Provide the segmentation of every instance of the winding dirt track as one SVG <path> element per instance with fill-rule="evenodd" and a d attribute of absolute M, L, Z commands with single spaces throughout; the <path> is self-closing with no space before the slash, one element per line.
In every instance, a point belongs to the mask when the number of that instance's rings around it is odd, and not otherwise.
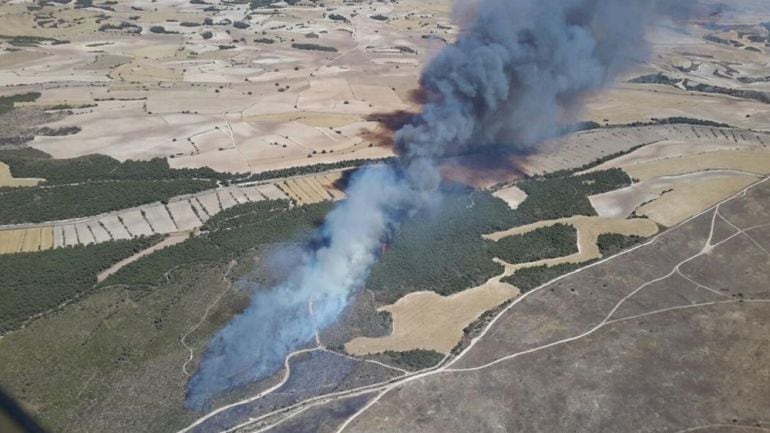
<path fill-rule="evenodd" d="M 751 231 L 770 226 L 768 223 L 737 230 L 737 232 L 715 244 L 712 244 L 714 228 L 717 218 L 727 221 L 719 212 L 721 205 L 745 194 L 751 189 L 770 180 L 770 178 L 764 178 L 706 210 L 680 223 L 671 229 L 679 227 L 703 215 L 713 212 L 709 236 L 699 252 L 673 265 L 672 269 L 659 277 L 646 282 L 619 301 L 598 324 L 588 330 L 577 335 L 523 351 L 512 353 L 480 366 L 465 368 L 451 368 L 454 364 L 475 347 L 504 314 L 524 299 L 556 282 L 654 243 L 661 235 L 655 236 L 643 244 L 564 275 L 546 283 L 518 298 L 506 308 L 502 310 L 466 348 L 454 358 L 447 355 L 437 367 L 398 377 L 385 382 L 310 398 L 294 405 L 274 411 L 231 428 L 227 432 L 253 427 L 253 431 L 267 431 L 281 423 L 295 417 L 311 407 L 337 400 L 377 392 L 376 396 L 349 418 L 335 432 L 342 433 L 360 416 L 391 391 L 412 382 L 429 376 L 482 370 L 506 361 L 584 338 L 593 334 L 599 330 L 616 323 L 661 314 L 665 312 L 707 308 L 716 305 L 742 302 L 747 303 L 770 303 L 770 299 L 715 301 L 683 306 L 671 307 L 626 317 L 612 318 L 618 309 L 630 298 L 656 282 L 681 274 L 681 266 L 699 257 L 712 251 L 737 236 L 745 236 L 755 242 L 751 235 Z M 178 433 L 184 433 L 224 410 L 257 400 L 276 390 L 288 380 L 290 373 L 289 360 L 297 354 L 320 349 L 312 348 L 290 354 L 285 361 L 286 373 L 280 384 L 262 392 L 256 396 L 222 407 L 205 415 Z M 703 430 L 720 426 L 702 426 L 684 430 L 680 433 Z M 752 429 L 747 426 L 730 426 L 739 429 Z M 766 429 L 754 429 L 754 431 L 770 431 Z M 695 282 L 699 286 L 714 290 Z"/>
<path fill-rule="evenodd" d="M 182 370 L 185 375 L 189 377 L 191 374 L 187 369 L 189 364 L 194 360 L 194 349 L 186 343 L 186 339 L 192 334 L 200 328 L 207 318 L 211 310 L 232 287 L 232 282 L 229 278 L 230 273 L 237 262 L 232 260 L 228 265 L 228 266 L 223 276 L 223 281 L 225 284 L 225 289 L 208 305 L 200 319 L 185 335 L 180 338 L 180 343 L 189 351 L 189 357 L 182 366 Z"/>

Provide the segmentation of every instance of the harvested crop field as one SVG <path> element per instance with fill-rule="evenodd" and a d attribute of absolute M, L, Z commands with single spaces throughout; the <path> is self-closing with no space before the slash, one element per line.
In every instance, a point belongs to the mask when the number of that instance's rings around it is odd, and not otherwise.
<path fill-rule="evenodd" d="M 14 178 L 11 173 L 8 165 L 0 161 L 0 187 L 29 187 L 38 185 L 41 182 L 45 179 L 25 178 Z"/>
<path fill-rule="evenodd" d="M 540 228 L 552 226 L 558 224 L 570 224 L 578 230 L 578 253 L 563 257 L 542 260 L 528 263 L 506 264 L 506 275 L 509 275 L 521 269 L 539 266 L 553 266 L 566 263 L 581 263 L 603 257 L 596 242 L 599 235 L 612 233 L 628 236 L 636 236 L 647 237 L 655 235 L 658 231 L 658 226 L 653 221 L 645 219 L 622 219 L 580 216 L 574 216 L 555 220 L 543 221 L 483 236 L 487 239 L 497 241 L 506 237 L 526 234 Z"/>
<path fill-rule="evenodd" d="M 732 151 L 720 151 L 714 152 L 676 157 L 634 165 L 624 165 L 620 167 L 635 179 L 644 180 L 665 176 L 678 175 L 709 170 L 734 170 L 758 175 L 770 173 L 770 152 Z"/>
<path fill-rule="evenodd" d="M 416 292 L 405 296 L 392 305 L 386 306 L 378 310 L 391 313 L 393 321 L 393 331 L 391 335 L 379 338 L 359 337 L 346 344 L 344 350 L 354 355 L 363 355 L 379 353 L 387 351 L 433 350 L 447 355 L 459 343 L 463 336 L 463 329 L 477 319 L 485 312 L 517 296 L 520 291 L 511 285 L 500 282 L 500 277 L 496 277 L 483 285 L 446 297 L 433 292 Z"/>
<path fill-rule="evenodd" d="M 600 216 L 607 218 L 626 218 L 637 212 L 640 207 L 651 203 L 679 189 L 690 190 L 697 188 L 699 183 L 746 176 L 729 170 L 709 170 L 705 171 L 682 175 L 664 176 L 642 181 L 625 188 L 589 197 L 592 205 Z M 683 209 L 684 214 L 694 209 L 702 210 L 704 207 L 683 204 L 688 209 Z M 714 191 L 706 194 L 715 197 L 724 197 L 720 193 Z M 666 225 L 662 221 L 652 218 L 657 222 Z"/>
<path fill-rule="evenodd" d="M 511 209 L 517 209 L 520 204 L 526 200 L 527 196 L 526 192 L 525 192 L 514 185 L 496 191 L 493 195 L 494 196 L 503 200 L 508 204 Z"/>
<path fill-rule="evenodd" d="M 330 181 L 324 176 L 307 177 L 298 178 L 276 183 L 276 186 L 285 194 L 300 205 L 317 203 L 330 200 L 337 199 L 338 195 L 332 194 L 329 189 L 335 189 Z"/>
<path fill-rule="evenodd" d="M 35 227 L 37 228 L 0 230 L 0 254 L 5 254 L 23 252 L 31 252 L 45 250 L 53 248 L 53 237 L 54 235 L 52 227 Z"/>
<path fill-rule="evenodd" d="M 759 180 L 757 176 L 738 174 L 716 178 L 706 179 L 695 182 L 673 186 L 670 190 L 655 200 L 642 206 L 637 210 L 637 214 L 645 216 L 664 226 L 671 227 L 686 219 L 691 215 L 708 208 L 725 197 L 737 192 Z"/>

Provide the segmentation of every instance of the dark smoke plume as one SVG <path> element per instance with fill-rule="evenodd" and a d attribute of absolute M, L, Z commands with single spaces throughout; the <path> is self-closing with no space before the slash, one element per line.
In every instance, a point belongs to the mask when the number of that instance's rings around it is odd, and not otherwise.
<path fill-rule="evenodd" d="M 441 181 L 435 159 L 493 146 L 532 147 L 547 138 L 562 134 L 586 95 L 601 89 L 632 64 L 646 57 L 645 30 L 653 20 L 687 14 L 688 4 L 680 0 L 479 0 L 462 9 L 464 23 L 457 41 L 441 51 L 424 70 L 421 81 L 427 99 L 421 114 L 395 134 L 396 145 L 402 161 L 396 166 L 368 168 L 355 175 L 347 191 L 348 198 L 330 213 L 319 233 L 323 247 L 306 251 L 300 264 L 284 283 L 270 290 L 257 292 L 247 310 L 234 319 L 214 337 L 196 374 L 189 383 L 187 405 L 199 409 L 214 395 L 231 388 L 267 377 L 279 370 L 289 352 L 312 343 L 316 332 L 334 322 L 345 307 L 351 293 L 363 286 L 380 246 L 406 214 L 425 205 Z"/>

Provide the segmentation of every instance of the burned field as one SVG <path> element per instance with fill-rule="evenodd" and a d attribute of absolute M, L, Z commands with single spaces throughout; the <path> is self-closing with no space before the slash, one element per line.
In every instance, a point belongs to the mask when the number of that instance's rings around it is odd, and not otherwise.
<path fill-rule="evenodd" d="M 343 392 L 390 380 L 403 375 L 404 371 L 381 364 L 348 357 L 321 349 L 314 350 L 310 349 L 293 357 L 287 361 L 287 370 L 281 373 L 282 381 L 263 391 L 264 397 L 220 411 L 187 431 L 193 433 L 214 433 L 231 429 L 245 421 L 249 422 L 251 428 L 262 425 L 283 411 L 290 414 L 298 408 L 301 403 L 331 394 Z"/>
<path fill-rule="evenodd" d="M 745 192 L 659 236 L 640 247 L 537 289 L 513 304 L 474 345 L 454 361 L 434 372 L 385 390 L 380 399 L 349 426 L 349 431 L 490 431 L 500 428 L 511 430 L 669 431 L 721 425 L 751 428 L 767 425 L 768 387 L 767 375 L 745 366 L 767 365 L 766 347 L 770 324 L 767 320 L 770 297 L 765 279 L 769 262 L 767 230 L 770 220 L 770 184 L 765 180 Z"/>

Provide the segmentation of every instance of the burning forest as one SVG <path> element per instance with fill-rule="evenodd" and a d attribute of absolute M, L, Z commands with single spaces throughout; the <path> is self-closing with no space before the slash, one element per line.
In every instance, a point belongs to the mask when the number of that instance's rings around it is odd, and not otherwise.
<path fill-rule="evenodd" d="M 363 168 L 350 179 L 346 198 L 327 217 L 316 233 L 313 245 L 302 250 L 299 262 L 283 282 L 271 288 L 256 290 L 248 307 L 213 337 L 197 371 L 188 384 L 187 406 L 201 410 L 216 394 L 268 377 L 281 368 L 288 353 L 314 343 L 317 331 L 333 324 L 346 307 L 350 296 L 365 284 L 369 271 L 381 253 L 381 245 L 398 230 L 400 222 L 427 208 L 441 206 L 441 176 L 436 163 L 438 159 L 480 149 L 532 149 L 544 140 L 568 132 L 586 97 L 610 84 L 614 78 L 648 55 L 644 32 L 654 20 L 676 18 L 688 13 L 689 3 L 679 1 L 626 0 L 481 0 L 456 8 L 456 15 L 461 18 L 461 31 L 456 41 L 438 52 L 422 72 L 423 104 L 421 113 L 394 134 L 399 160 L 394 164 Z"/>

